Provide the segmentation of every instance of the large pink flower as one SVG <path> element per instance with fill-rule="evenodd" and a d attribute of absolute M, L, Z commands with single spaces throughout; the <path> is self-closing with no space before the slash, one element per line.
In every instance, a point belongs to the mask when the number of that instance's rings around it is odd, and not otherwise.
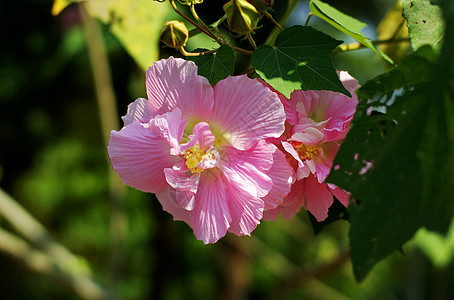
<path fill-rule="evenodd" d="M 257 81 L 244 76 L 228 77 L 211 87 L 206 78 L 197 75 L 197 66 L 192 62 L 171 58 L 156 62 L 148 70 L 146 76 L 147 99 L 138 99 L 129 105 L 127 115 L 123 117 L 125 125 L 119 132 L 112 131 L 108 151 L 114 169 L 126 184 L 143 191 L 155 193 L 165 210 L 172 214 L 175 220 L 182 220 L 191 226 L 197 238 L 206 243 L 213 243 L 226 234 L 227 230 L 238 235 L 249 235 L 256 227 L 262 217 L 264 209 L 273 209 L 282 203 L 282 198 L 289 192 L 292 181 L 292 171 L 288 166 L 279 167 L 286 157 L 272 144 L 264 139 L 280 137 L 284 130 L 285 114 L 283 106 L 276 95 Z"/>
<path fill-rule="evenodd" d="M 329 208 L 333 202 L 333 195 L 340 200 L 343 205 L 348 206 L 349 194 L 336 186 L 331 184 L 324 183 L 330 171 L 335 157 L 342 141 L 348 132 L 349 126 L 355 112 L 358 101 L 355 91 L 359 86 L 358 82 L 346 72 L 340 72 L 339 75 L 342 82 L 354 97 L 350 98 L 342 94 L 329 91 L 305 91 L 297 90 L 292 93 L 289 99 L 278 93 L 281 100 L 284 105 L 287 119 L 287 131 L 280 139 L 282 146 L 290 158 L 290 164 L 294 166 L 295 175 L 297 180 L 293 185 L 291 191 L 285 199 L 280 207 L 266 211 L 264 219 L 275 219 L 282 210 L 283 218 L 292 218 L 299 210 L 303 206 L 316 217 L 319 222 L 327 217 Z"/>

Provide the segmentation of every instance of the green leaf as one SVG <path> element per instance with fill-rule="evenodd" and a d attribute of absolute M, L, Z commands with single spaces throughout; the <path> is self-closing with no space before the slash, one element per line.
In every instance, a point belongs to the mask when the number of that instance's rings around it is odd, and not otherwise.
<path fill-rule="evenodd" d="M 392 59 L 382 52 L 377 48 L 373 44 L 365 35 L 361 33 L 361 29 L 368 25 L 339 11 L 333 7 L 319 0 L 310 0 L 310 6 L 311 12 L 339 30 L 344 33 L 353 38 L 360 43 L 372 50 L 379 55 L 389 63 L 393 64 Z"/>
<path fill-rule="evenodd" d="M 227 45 L 222 45 L 215 54 L 209 54 L 197 56 L 190 56 L 186 57 L 187 59 L 195 62 L 198 67 L 198 74 L 207 78 L 212 86 L 219 81 L 234 73 L 235 64 L 234 53 L 231 47 Z"/>
<path fill-rule="evenodd" d="M 407 25 L 412 46 L 415 50 L 426 44 L 432 45 L 435 49 L 439 48 L 443 35 L 444 29 L 444 25 L 440 8 L 435 5 L 431 5 L 429 0 L 402 0 L 403 11 L 403 15 L 407 20 Z"/>
<path fill-rule="evenodd" d="M 373 79 L 356 92 L 361 100 L 351 129 L 336 157 L 332 171 L 327 180 L 351 192 L 358 206 L 352 205 L 350 218 L 351 222 L 350 239 L 352 251 L 352 260 L 355 276 L 361 281 L 375 264 L 403 246 L 414 234 L 418 229 L 424 226 L 444 233 L 447 229 L 454 213 L 454 204 L 451 197 L 454 192 L 454 176 L 450 168 L 454 163 L 454 104 L 454 95 L 445 92 L 443 96 L 434 96 L 435 88 L 432 79 L 434 72 L 434 54 L 426 46 L 404 60 L 397 68 Z M 442 86 L 443 90 L 447 91 L 446 86 Z"/>
<path fill-rule="evenodd" d="M 170 5 L 149 0 L 137 0 L 132 2 L 127 0 L 104 1 L 100 0 L 91 0 L 86 2 L 88 10 L 91 16 L 99 19 L 110 26 L 112 33 L 118 38 L 125 48 L 141 68 L 145 71 L 155 61 L 159 59 L 159 36 L 166 17 L 171 9 Z"/>
<path fill-rule="evenodd" d="M 252 64 L 259 75 L 263 79 L 273 87 L 287 97 L 290 97 L 291 92 L 297 89 L 306 90 L 329 90 L 342 93 L 351 96 L 341 83 L 335 70 L 330 56 L 330 52 L 341 43 L 329 36 L 310 27 L 296 25 L 286 29 L 279 34 L 276 39 L 276 46 L 272 47 L 267 45 L 262 45 L 256 50 L 252 56 Z"/>

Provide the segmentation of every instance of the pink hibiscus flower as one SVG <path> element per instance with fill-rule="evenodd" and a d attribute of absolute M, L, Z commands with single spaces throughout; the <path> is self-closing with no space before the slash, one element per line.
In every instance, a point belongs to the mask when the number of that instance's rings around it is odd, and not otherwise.
<path fill-rule="evenodd" d="M 346 72 L 339 72 L 340 80 L 354 97 L 350 98 L 342 94 L 329 91 L 305 91 L 297 90 L 291 93 L 290 100 L 278 93 L 285 109 L 287 120 L 287 131 L 280 139 L 283 148 L 289 155 L 290 164 L 294 167 L 296 181 L 292 186 L 291 191 L 283 201 L 282 205 L 265 212 L 265 220 L 275 220 L 282 210 L 283 217 L 287 219 L 292 218 L 303 206 L 319 221 L 323 221 L 328 215 L 328 210 L 333 202 L 333 194 L 344 206 L 348 206 L 349 194 L 345 191 L 332 184 L 324 183 L 330 171 L 335 157 L 342 141 L 348 132 L 349 126 L 355 112 L 358 101 L 355 91 L 359 86 L 358 82 Z"/>
<path fill-rule="evenodd" d="M 214 243 L 229 231 L 239 235 L 249 235 L 256 227 L 262 217 L 265 208 L 271 209 L 281 204 L 284 196 L 289 192 L 292 181 L 292 170 L 286 167 L 278 168 L 285 160 L 285 155 L 265 139 L 278 137 L 284 132 L 285 111 L 277 95 L 256 81 L 245 76 L 229 77 L 211 87 L 207 79 L 198 75 L 195 63 L 171 57 L 156 62 L 146 72 L 146 86 L 148 99 L 138 99 L 129 105 L 127 114 L 123 117 L 124 127 L 119 131 L 112 131 L 108 151 L 112 166 L 126 184 L 137 189 L 155 194 L 165 210 L 172 214 L 175 220 L 185 221 L 193 230 L 196 237 L 205 243 Z"/>

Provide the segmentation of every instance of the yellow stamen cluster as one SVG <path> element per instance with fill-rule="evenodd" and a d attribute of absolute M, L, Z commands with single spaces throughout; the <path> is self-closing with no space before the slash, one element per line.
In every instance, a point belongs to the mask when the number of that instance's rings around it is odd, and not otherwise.
<path fill-rule="evenodd" d="M 202 150 L 198 144 L 195 144 L 194 146 L 187 150 L 183 152 L 183 155 L 186 161 L 185 163 L 188 168 L 190 169 L 191 173 L 199 173 L 204 170 L 196 166 L 203 160 L 203 159 L 206 155 L 206 153 Z"/>
<path fill-rule="evenodd" d="M 302 161 L 306 160 L 310 160 L 320 155 L 321 149 L 321 147 L 317 145 L 304 145 L 303 143 L 295 141 L 292 141 L 291 143 L 293 147 L 297 150 Z"/>

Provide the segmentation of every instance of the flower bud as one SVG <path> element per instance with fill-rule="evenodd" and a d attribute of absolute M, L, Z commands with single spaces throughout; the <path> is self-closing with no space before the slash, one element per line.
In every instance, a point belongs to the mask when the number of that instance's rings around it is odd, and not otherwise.
<path fill-rule="evenodd" d="M 231 0 L 223 6 L 225 12 L 227 17 L 227 21 L 230 31 L 240 34 L 248 34 L 252 32 L 257 26 L 260 15 L 255 7 L 250 3 L 246 0 Z"/>
<path fill-rule="evenodd" d="M 262 12 L 273 6 L 274 2 L 274 0 L 248 0 L 248 2 L 255 6 L 257 10 L 257 11 Z"/>
<path fill-rule="evenodd" d="M 167 21 L 164 26 L 161 32 L 160 40 L 168 46 L 174 48 L 178 49 L 185 45 L 188 39 L 189 33 L 187 28 L 184 23 L 179 21 L 174 20 L 172 21 Z"/>

